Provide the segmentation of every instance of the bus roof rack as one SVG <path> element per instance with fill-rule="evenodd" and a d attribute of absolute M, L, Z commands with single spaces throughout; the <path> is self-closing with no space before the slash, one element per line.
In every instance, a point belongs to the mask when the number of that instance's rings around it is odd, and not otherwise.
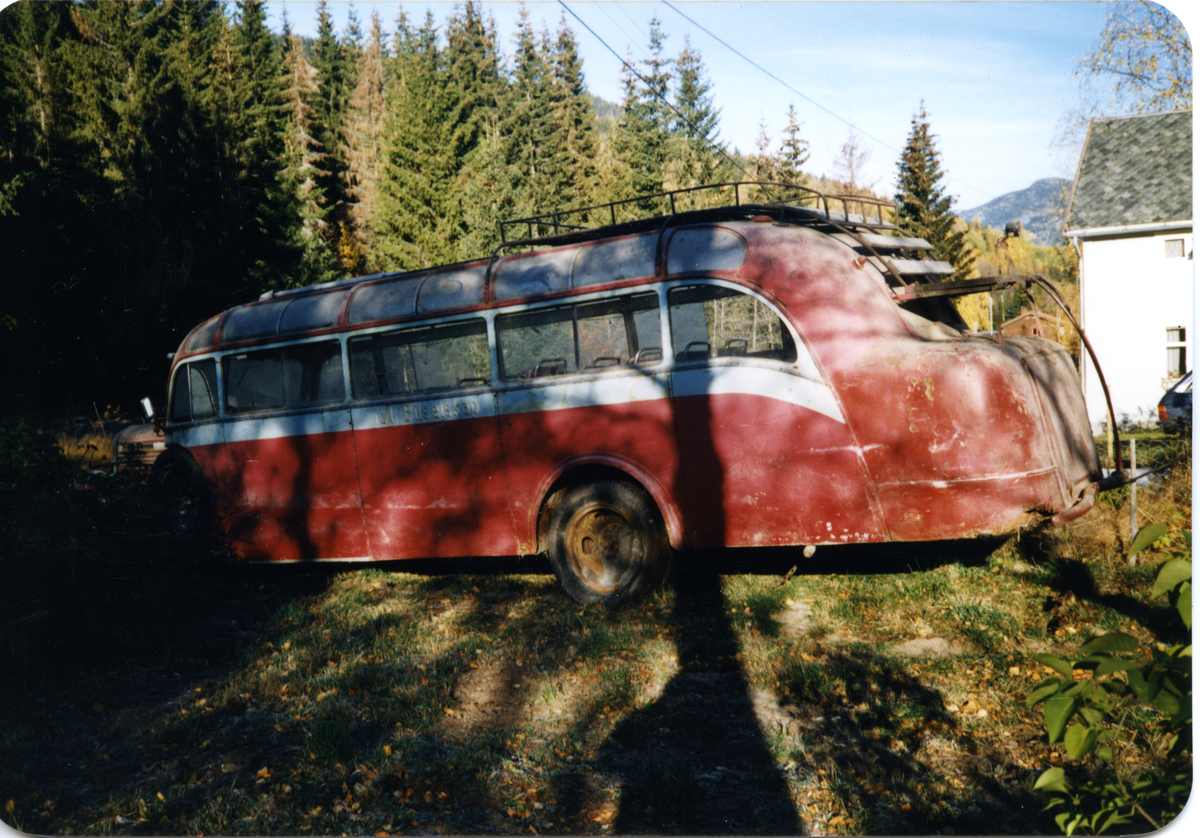
<path fill-rule="evenodd" d="M 689 221 L 742 219 L 764 214 L 776 216 L 780 222 L 817 224 L 828 222 L 855 229 L 878 230 L 898 230 L 896 223 L 897 211 L 894 202 L 869 195 L 827 194 L 808 187 L 778 181 L 732 181 L 677 189 L 533 216 L 502 221 L 499 225 L 503 244 L 564 244 L 610 236 L 656 229 L 672 217 L 686 216 Z M 526 234 L 511 241 L 509 231 L 522 226 Z"/>

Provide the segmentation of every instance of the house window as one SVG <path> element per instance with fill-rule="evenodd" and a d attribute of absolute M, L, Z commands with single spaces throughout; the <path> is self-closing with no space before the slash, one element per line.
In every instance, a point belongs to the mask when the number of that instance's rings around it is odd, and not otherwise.
<path fill-rule="evenodd" d="M 1183 258 L 1185 254 L 1183 239 L 1169 239 L 1165 241 L 1165 258 Z"/>
<path fill-rule="evenodd" d="M 1187 370 L 1186 329 L 1181 326 L 1167 328 L 1167 372 L 1169 377 L 1178 377 L 1183 375 Z"/>

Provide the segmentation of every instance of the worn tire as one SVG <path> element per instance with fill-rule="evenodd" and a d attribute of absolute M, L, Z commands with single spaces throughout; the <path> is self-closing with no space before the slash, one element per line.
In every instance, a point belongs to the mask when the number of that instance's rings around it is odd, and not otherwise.
<path fill-rule="evenodd" d="M 157 504 L 163 516 L 166 533 L 171 544 L 180 548 L 202 548 L 211 529 L 212 508 L 207 481 L 194 459 L 185 451 L 173 450 L 163 454 L 154 464 L 149 482 L 157 494 Z"/>
<path fill-rule="evenodd" d="M 607 481 L 568 488 L 551 515 L 548 534 L 548 556 L 563 589 L 576 601 L 585 604 L 599 603 L 612 606 L 637 598 L 660 583 L 669 565 L 670 549 L 662 516 L 651 498 L 638 486 L 623 481 Z"/>

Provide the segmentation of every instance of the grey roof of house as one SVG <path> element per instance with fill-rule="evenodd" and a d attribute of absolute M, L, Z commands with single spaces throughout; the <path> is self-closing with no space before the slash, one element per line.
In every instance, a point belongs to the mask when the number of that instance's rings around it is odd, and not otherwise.
<path fill-rule="evenodd" d="M 1185 221 L 1192 220 L 1192 112 L 1188 110 L 1129 117 L 1099 118 L 1091 124 L 1076 174 L 1066 215 L 1065 231 Z"/>

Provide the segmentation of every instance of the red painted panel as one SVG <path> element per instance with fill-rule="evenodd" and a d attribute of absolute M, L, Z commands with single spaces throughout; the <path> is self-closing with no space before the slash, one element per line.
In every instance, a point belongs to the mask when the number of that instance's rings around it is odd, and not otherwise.
<path fill-rule="evenodd" d="M 884 527 L 871 499 L 866 469 L 847 426 L 836 420 L 788 402 L 755 395 L 731 394 L 675 398 L 674 403 L 683 466 L 679 500 L 687 528 L 687 545 L 699 547 L 777 545 L 876 541 L 884 539 Z"/>
<path fill-rule="evenodd" d="M 1044 358 L 1049 345 L 1039 341 L 1016 341 L 967 336 L 903 313 L 895 304 L 880 274 L 869 265 L 861 266 L 850 249 L 810 231 L 787 235 L 788 231 L 764 225 L 749 232 L 753 245 L 771 247 L 748 260 L 742 276 L 752 277 L 779 296 L 836 391 L 879 493 L 891 539 L 919 540 L 954 537 L 1009 530 L 1027 518 L 1034 507 L 1049 513 L 1069 507 L 1082 487 L 1097 476 L 1098 464 L 1080 419 L 1083 399 L 1068 363 Z"/>
<path fill-rule="evenodd" d="M 664 398 L 609 405 L 555 409 L 500 416 L 512 509 L 523 553 L 536 551 L 536 520 L 543 493 L 568 463 L 595 460 L 622 462 L 635 471 L 634 477 L 659 484 L 669 497 L 677 485 L 679 464 L 670 402 Z"/>
<path fill-rule="evenodd" d="M 366 557 L 368 553 L 356 473 L 353 440 L 350 433 L 322 433 L 231 443 L 227 445 L 232 471 L 225 515 L 232 550 L 242 558 L 258 561 L 286 561 Z"/>
<path fill-rule="evenodd" d="M 965 536 L 1006 534 L 1042 516 L 1031 513 L 1044 505 L 1044 500 L 1058 495 L 1058 476 L 1052 471 L 1017 477 L 1012 476 L 954 482 L 923 483 L 911 482 L 880 487 L 879 496 L 894 540 L 911 541 L 961 538 Z"/>
<path fill-rule="evenodd" d="M 371 554 L 376 559 L 509 555 L 517 552 L 505 481 L 504 464 L 494 417 L 381 427 L 354 432 Z"/>

